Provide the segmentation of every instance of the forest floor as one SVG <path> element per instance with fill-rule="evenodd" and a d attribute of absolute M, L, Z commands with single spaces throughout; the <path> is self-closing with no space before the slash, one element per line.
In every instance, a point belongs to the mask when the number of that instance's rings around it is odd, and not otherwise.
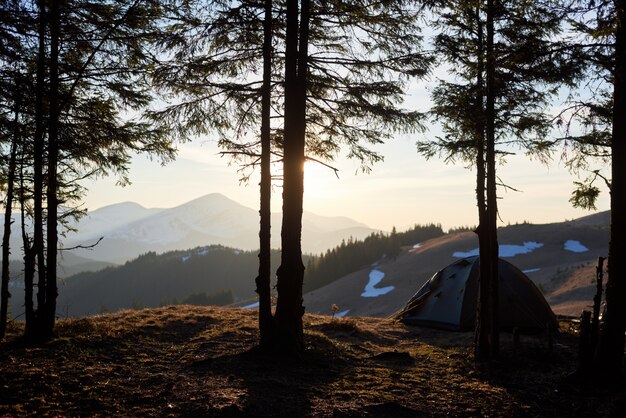
<path fill-rule="evenodd" d="M 25 345 L 19 340 L 20 324 L 13 324 L 8 340 L 0 345 L 0 416 L 279 416 L 386 417 L 443 416 L 625 416 L 626 394 L 623 385 L 608 388 L 593 382 L 579 383 L 567 378 L 576 366 L 576 335 L 566 326 L 555 340 L 551 354 L 546 339 L 522 336 L 520 346 L 514 347 L 509 334 L 502 335 L 502 356 L 486 370 L 476 371 L 472 359 L 472 333 L 455 333 L 407 326 L 376 318 L 333 318 L 316 315 L 305 315 L 306 354 L 299 360 L 264 356 L 252 350 L 258 338 L 256 313 L 249 310 L 183 306 L 170 306 L 161 308 L 122 312 L 72 320 L 61 320 L 58 324 L 59 337 L 44 345 L 34 347 Z"/>

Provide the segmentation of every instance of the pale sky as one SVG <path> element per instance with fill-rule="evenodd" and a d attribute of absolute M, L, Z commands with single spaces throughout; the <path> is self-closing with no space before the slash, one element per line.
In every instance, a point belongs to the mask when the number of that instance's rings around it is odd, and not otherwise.
<path fill-rule="evenodd" d="M 332 171 L 320 166 L 307 167 L 305 174 L 305 210 L 321 215 L 350 217 L 371 227 L 388 231 L 394 226 L 402 231 L 416 223 L 439 223 L 445 228 L 477 224 L 475 196 L 475 171 L 466 169 L 461 165 L 447 165 L 438 159 L 426 160 L 416 153 L 416 141 L 435 137 L 439 132 L 435 125 L 426 134 L 404 135 L 376 148 L 386 158 L 383 162 L 376 164 L 370 174 L 357 173 L 358 163 L 340 158 L 332 164 L 340 170 L 339 180 Z M 220 193 L 250 208 L 258 208 L 258 171 L 247 186 L 240 185 L 236 166 L 229 166 L 229 158 L 221 158 L 216 143 L 206 139 L 180 145 L 177 160 L 163 167 L 141 156 L 134 159 L 130 175 L 133 184 L 124 188 L 115 186 L 115 179 L 101 179 L 87 185 L 91 190 L 86 197 L 85 206 L 91 210 L 110 204 L 126 201 L 134 201 L 146 207 L 172 207 L 209 193 Z M 569 200 L 576 177 L 568 172 L 558 157 L 547 166 L 520 154 L 508 158 L 507 164 L 498 168 L 498 176 L 506 183 L 521 192 L 499 190 L 499 213 L 503 224 L 529 221 L 533 223 L 559 222 L 587 215 L 592 212 L 572 208 Z M 450 79 L 446 65 L 439 65 L 428 80 L 412 83 L 409 89 L 406 102 L 408 108 L 426 111 L 430 107 L 429 90 L 438 79 Z M 597 206 L 600 211 L 609 209 L 608 192 L 602 188 L 602 194 Z M 280 188 L 273 192 L 273 211 L 280 212 Z M 431 34 L 426 27 L 425 35 Z"/>
<path fill-rule="evenodd" d="M 341 157 L 330 164 L 339 169 L 339 178 L 329 169 L 319 165 L 307 165 L 305 172 L 305 211 L 328 216 L 346 216 L 376 229 L 390 231 L 393 226 L 403 230 L 415 224 L 439 223 L 445 228 L 477 224 L 475 194 L 475 171 L 467 169 L 462 165 L 447 165 L 439 159 L 426 160 L 416 153 L 416 142 L 440 135 L 439 126 L 431 125 L 426 133 L 398 135 L 395 139 L 375 148 L 385 157 L 384 161 L 376 164 L 370 174 L 360 173 L 358 163 Z M 236 165 L 229 165 L 229 157 L 219 157 L 220 150 L 215 142 L 208 139 L 199 139 L 193 142 L 179 145 L 178 158 L 165 166 L 144 157 L 134 158 L 130 175 L 133 185 L 122 188 L 115 185 L 115 179 L 105 178 L 86 184 L 90 190 L 85 200 L 85 206 L 90 210 L 118 202 L 133 201 L 145 207 L 173 207 L 210 193 L 220 193 L 246 206 L 257 210 L 259 202 L 258 172 L 254 173 L 249 185 L 240 185 Z M 520 192 L 499 190 L 499 212 L 503 225 L 527 221 L 534 223 L 560 222 L 591 214 L 592 212 L 573 208 L 569 202 L 574 180 L 580 180 L 567 171 L 557 155 L 548 167 L 519 153 L 507 158 L 506 165 L 498 167 L 498 175 L 503 182 Z M 430 108 L 429 89 L 437 78 L 449 78 L 444 67 L 439 67 L 428 80 L 412 83 L 407 94 L 406 107 L 426 112 Z M 603 189 L 597 207 L 599 211 L 608 210 L 610 206 L 607 190 Z M 273 212 L 279 212 L 281 205 L 280 187 L 272 195 Z"/>
<path fill-rule="evenodd" d="M 333 164 L 340 169 L 339 180 L 331 170 L 321 166 L 307 167 L 305 174 L 305 210 L 321 215 L 350 217 L 371 227 L 388 231 L 394 226 L 402 230 L 416 223 L 440 223 L 445 228 L 464 225 L 477 225 L 477 219 L 474 192 L 474 172 L 459 165 L 447 165 L 436 159 L 427 161 L 416 153 L 415 141 L 423 136 L 403 136 L 377 148 L 385 157 L 384 162 L 376 164 L 370 174 L 357 173 L 357 162 L 341 159 Z M 247 186 L 239 185 L 237 167 L 229 164 L 228 157 L 220 158 L 216 144 L 207 140 L 180 145 L 178 159 L 164 166 L 140 156 L 133 160 L 130 176 L 133 184 L 124 188 L 116 186 L 113 178 L 101 179 L 88 185 L 90 190 L 84 202 L 89 210 L 124 201 L 134 201 L 146 207 L 173 207 L 209 193 L 219 192 L 246 206 L 256 209 L 258 205 L 258 171 Z M 558 222 L 587 215 L 591 212 L 571 208 L 569 201 L 574 177 L 556 160 L 549 167 L 521 156 L 509 157 L 507 165 L 499 167 L 499 175 L 503 181 L 521 191 L 500 191 L 499 209 L 503 224 L 527 221 L 534 223 Z M 280 211 L 280 188 L 273 192 L 273 211 Z M 608 195 L 604 190 L 597 209 L 609 210 Z"/>

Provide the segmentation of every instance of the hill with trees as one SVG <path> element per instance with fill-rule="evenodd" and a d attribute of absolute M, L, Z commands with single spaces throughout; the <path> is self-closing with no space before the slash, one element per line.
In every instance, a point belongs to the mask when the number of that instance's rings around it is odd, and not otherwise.
<path fill-rule="evenodd" d="M 187 250 L 172 251 L 161 254 L 149 252 L 120 266 L 111 266 L 98 271 L 82 272 L 71 276 L 61 283 L 59 294 L 60 314 L 66 316 L 82 316 L 128 308 L 158 307 L 164 305 L 183 303 L 198 305 L 221 305 L 237 302 L 254 301 L 256 297 L 254 278 L 257 272 L 258 256 L 257 251 L 245 251 L 220 245 L 211 245 Z M 432 224 L 423 226 L 417 225 L 405 232 L 375 233 L 363 240 L 351 239 L 319 256 L 305 255 L 304 260 L 307 265 L 305 273 L 305 289 L 309 291 L 317 289 L 382 258 L 392 258 L 398 255 L 402 246 L 412 245 L 444 234 L 440 226 Z M 279 250 L 272 250 L 272 266 L 278 266 L 280 255 Z"/>
<path fill-rule="evenodd" d="M 254 281 L 258 260 L 256 252 L 246 251 L 216 245 L 187 250 L 173 251 L 162 254 L 151 252 L 145 254 L 120 266 L 107 268 L 94 272 L 83 272 L 68 278 L 60 287 L 59 304 L 61 315 L 82 316 L 129 308 L 157 307 L 163 305 L 185 302 L 189 304 L 227 304 L 239 300 L 254 298 Z M 278 263 L 279 252 L 275 250 L 272 254 L 275 263 Z"/>
<path fill-rule="evenodd" d="M 427 225 L 416 225 L 412 228 L 403 232 L 397 232 L 395 226 L 390 234 L 386 234 L 381 232 L 372 234 L 363 240 L 356 240 L 351 238 L 335 248 L 331 249 L 317 257 L 309 259 L 305 273 L 304 291 L 308 292 L 324 286 L 346 275 L 362 268 L 383 258 L 388 259 L 394 259 L 400 254 L 402 246 L 413 246 L 429 239 L 444 235 L 441 225 L 431 224 Z"/>
<path fill-rule="evenodd" d="M 0 4 L 0 188 L 3 194 L 4 222 L 0 292 L 0 339 L 5 337 L 10 296 L 11 225 L 20 217 L 19 243 L 23 252 L 24 336 L 29 344 L 44 344 L 57 339 L 56 321 L 64 309 L 103 310 L 169 303 L 162 297 L 199 303 L 223 303 L 246 293 L 240 278 L 255 276 L 252 252 L 242 263 L 239 250 L 215 246 L 157 256 L 150 252 L 120 268 L 73 277 L 64 284 L 58 274 L 62 230 L 83 213 L 81 202 L 89 180 L 113 174 L 121 185 L 128 184 L 132 159 L 140 152 L 166 163 L 175 157 L 178 142 L 212 137 L 237 164 L 245 182 L 250 168 L 262 167 L 259 233 L 261 251 L 258 278 L 260 347 L 267 353 L 301 359 L 305 353 L 303 290 L 307 258 L 303 258 L 304 164 L 309 160 L 327 164 L 342 155 L 356 160 L 365 172 L 384 157 L 375 148 L 397 135 L 424 132 L 429 118 L 442 128 L 442 135 L 418 142 L 418 153 L 475 168 L 478 242 L 480 265 L 474 359 L 479 367 L 501 357 L 498 314 L 506 306 L 500 306 L 498 202 L 505 190 L 516 190 L 500 173 L 507 156 L 518 151 L 546 163 L 559 153 L 572 173 L 591 175 L 579 183 L 571 201 L 575 206 L 591 208 L 601 190 L 592 183 L 601 178 L 610 191 L 611 208 L 605 314 L 600 327 L 600 295 L 596 298 L 589 358 L 595 369 L 580 372 L 621 384 L 626 332 L 625 276 L 626 186 L 626 124 L 624 107 L 626 102 L 626 0 L 590 1 L 505 2 L 500 0 L 421 2 L 390 0 L 383 2 L 286 0 L 282 2 L 225 2 L 209 0 L 43 0 L 28 2 L 16 0 Z M 376 234 L 366 243 L 349 242 L 310 265 L 309 287 L 322 285 L 384 251 L 386 258 L 397 257 L 401 241 L 395 230 L 388 236 Z M 276 276 L 276 309 L 272 311 L 270 217 L 272 179 L 282 189 L 281 250 Z M 430 109 L 406 106 L 413 84 L 431 75 L 439 80 L 430 84 Z M 559 250 L 578 254 L 590 250 L 576 239 L 549 237 Z M 154 231 L 163 239 L 164 224 L 147 222 L 134 231 Z M 223 269 L 195 261 L 216 251 Z M 380 283 L 387 271 L 369 271 L 368 289 Z M 127 255 L 122 241 L 104 243 Z M 600 257 L 597 276 L 601 289 L 604 257 Z M 271 161 L 281 166 L 277 175 L 270 173 Z M 65 300 L 59 299 L 59 285 L 66 285 Z M 470 415 L 483 414 L 482 407 L 464 411 Z M 543 247 L 544 243 L 525 241 L 523 246 Z M 173 226 L 179 218 L 172 215 L 165 224 Z M 217 180 L 193 173 L 208 184 Z M 203 239 L 186 247 L 216 242 Z M 384 413 L 402 415 L 402 408 Z M 398 288 L 386 285 L 386 294 Z"/>

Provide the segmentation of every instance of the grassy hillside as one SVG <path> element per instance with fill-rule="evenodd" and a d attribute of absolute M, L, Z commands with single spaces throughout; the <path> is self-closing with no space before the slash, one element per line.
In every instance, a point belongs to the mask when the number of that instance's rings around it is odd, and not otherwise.
<path fill-rule="evenodd" d="M 597 388 L 596 381 L 582 387 L 568 383 L 567 375 L 573 370 L 576 355 L 575 338 L 567 329 L 558 337 L 552 353 L 547 352 L 545 340 L 522 336 L 521 346 L 513 349 L 509 335 L 503 335 L 502 359 L 489 371 L 476 372 L 471 361 L 472 333 L 454 333 L 409 327 L 374 318 L 338 319 L 314 315 L 305 315 L 306 353 L 300 361 L 264 357 L 252 350 L 257 339 L 256 316 L 250 310 L 171 306 L 140 311 L 130 311 L 59 322 L 60 337 L 41 347 L 25 347 L 14 337 L 21 331 L 14 323 L 9 341 L 0 344 L 0 416 L 210 416 L 223 417 L 246 416 L 394 417 L 435 416 L 622 416 L 625 398 L 624 388 L 608 392 Z"/>
<path fill-rule="evenodd" d="M 524 272 L 540 288 L 556 314 L 579 316 L 583 309 L 589 309 L 595 293 L 595 266 L 600 255 L 606 257 L 609 237 L 608 224 L 602 223 L 606 216 L 595 216 L 575 221 L 539 225 L 531 224 L 510 225 L 499 229 L 499 242 L 504 259 Z M 432 275 L 460 258 L 470 255 L 478 248 L 478 238 L 474 232 L 463 232 L 443 235 L 423 242 L 418 247 L 408 246 L 394 258 L 386 257 L 373 265 L 364 264 L 320 289 L 306 293 L 304 297 L 307 312 L 330 314 L 330 307 L 335 304 L 350 316 L 374 316 L 385 317 L 402 308 L 406 303 Z M 375 286 L 382 288 L 394 286 L 392 290 L 376 297 L 362 297 L 363 293 L 371 278 L 374 270 L 384 278 Z M 568 250 L 568 242 L 579 243 L 582 250 Z M 537 244 L 534 250 L 526 250 L 526 243 Z"/>
<path fill-rule="evenodd" d="M 304 292 L 309 292 L 329 284 L 346 275 L 382 259 L 391 260 L 395 259 L 401 252 L 402 247 L 411 246 L 444 235 L 441 225 L 430 224 L 426 225 L 417 225 L 403 232 L 397 232 L 395 226 L 389 235 L 381 232 L 372 234 L 362 240 L 351 239 L 344 241 L 338 246 L 317 257 L 311 258 L 307 264 L 305 273 Z"/>

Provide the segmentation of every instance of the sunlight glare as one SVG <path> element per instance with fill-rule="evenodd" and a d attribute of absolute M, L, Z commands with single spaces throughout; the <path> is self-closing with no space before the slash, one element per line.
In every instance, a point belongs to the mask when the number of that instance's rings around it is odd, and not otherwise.
<path fill-rule="evenodd" d="M 304 164 L 304 184 L 305 196 L 314 198 L 317 197 L 325 197 L 328 193 L 328 188 L 331 187 L 330 181 L 337 180 L 335 173 L 330 167 L 327 167 L 317 162 L 308 160 Z"/>

